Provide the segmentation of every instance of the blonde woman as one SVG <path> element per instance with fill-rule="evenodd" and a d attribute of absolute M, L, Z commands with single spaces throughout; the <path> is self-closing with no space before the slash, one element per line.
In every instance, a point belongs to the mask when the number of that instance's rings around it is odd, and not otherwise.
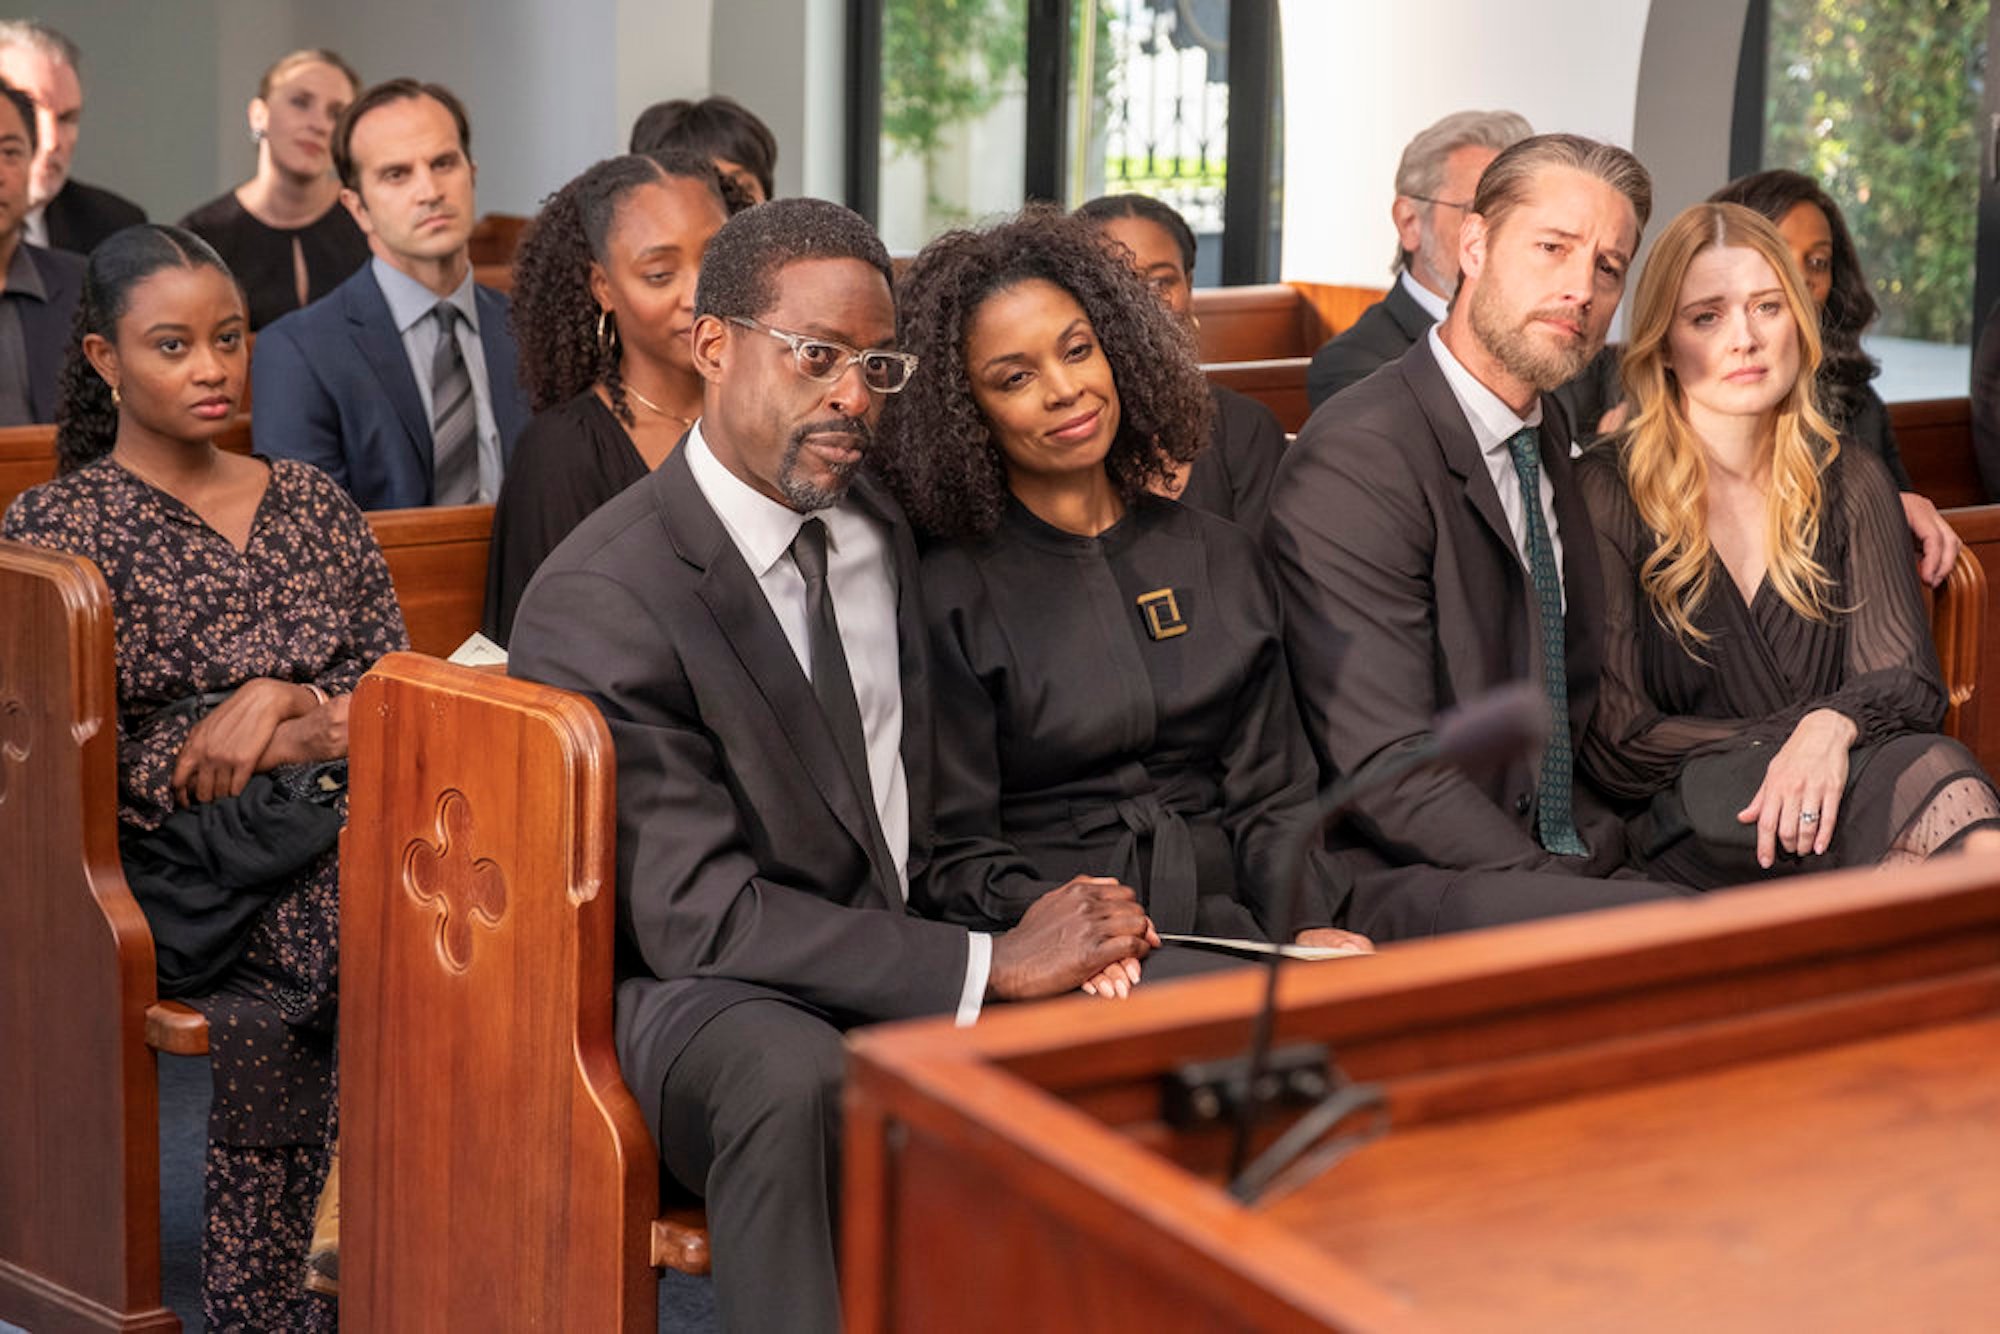
<path fill-rule="evenodd" d="M 190 213 L 179 224 L 209 242 L 237 276 L 247 296 L 250 328 L 254 330 L 329 293 L 370 257 L 366 239 L 340 200 L 340 183 L 332 168 L 331 145 L 339 117 L 363 85 L 355 71 L 335 52 L 316 48 L 289 52 L 266 70 L 248 107 L 249 132 L 259 151 L 254 178 Z"/>
<path fill-rule="evenodd" d="M 1609 600 L 1602 690 L 1583 762 L 1602 785 L 1642 806 L 1633 828 L 1653 875 L 1702 888 L 1838 866 L 1914 861 L 1960 845 L 2000 847 L 2000 798 L 1965 748 L 1935 733 L 1946 704 L 1894 483 L 1879 456 L 1841 448 L 1810 394 L 1821 354 L 1816 311 L 1786 244 L 1766 219 L 1735 204 L 1697 204 L 1661 234 L 1640 281 L 1622 373 L 1634 414 L 1616 442 L 1586 458 L 1578 470 L 1600 541 Z"/>

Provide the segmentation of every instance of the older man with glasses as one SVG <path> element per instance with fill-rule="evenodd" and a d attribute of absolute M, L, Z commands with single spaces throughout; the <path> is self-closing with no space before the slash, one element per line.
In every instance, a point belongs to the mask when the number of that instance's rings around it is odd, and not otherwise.
<path fill-rule="evenodd" d="M 1396 281 L 1388 294 L 1314 354 L 1308 373 L 1308 397 L 1314 407 L 1398 357 L 1444 317 L 1459 280 L 1458 247 L 1460 232 L 1482 173 L 1499 152 L 1534 133 L 1526 119 L 1514 112 L 1468 110 L 1450 114 L 1416 135 L 1406 147 L 1398 165 L 1391 214 L 1397 232 Z"/>

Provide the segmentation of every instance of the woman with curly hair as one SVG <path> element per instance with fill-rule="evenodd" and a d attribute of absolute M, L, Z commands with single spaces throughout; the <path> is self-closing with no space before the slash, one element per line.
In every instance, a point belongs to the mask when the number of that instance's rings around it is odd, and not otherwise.
<path fill-rule="evenodd" d="M 701 411 L 702 382 L 693 365 L 689 339 L 701 255 L 728 216 L 719 177 L 706 159 L 685 153 L 622 156 L 597 163 L 553 194 L 525 236 L 515 259 L 512 324 L 535 415 L 517 442 L 495 510 L 484 621 L 488 636 L 505 644 L 521 594 L 547 554 L 586 516 L 665 459 Z"/>
<path fill-rule="evenodd" d="M 1839 206 L 1813 179 L 1792 170 L 1770 170 L 1741 177 L 1712 194 L 1709 202 L 1741 204 L 1774 224 L 1795 259 L 1817 311 L 1822 357 L 1816 383 L 1819 409 L 1842 439 L 1866 448 L 1883 459 L 1896 485 L 1907 525 L 1921 547 L 1920 578 L 1934 586 L 1941 584 L 1953 567 L 1962 542 L 1928 499 L 1917 493 L 1901 459 L 1885 404 L 1871 383 L 1881 368 L 1862 348 L 1860 338 L 1879 312 Z"/>
<path fill-rule="evenodd" d="M 241 400 L 248 360 L 246 309 L 235 280 L 204 241 L 181 229 L 142 224 L 113 234 L 91 253 L 63 382 L 57 441 L 60 477 L 20 495 L 0 522 L 0 537 L 86 556 L 101 571 L 112 598 L 116 631 L 120 853 L 127 879 L 152 928 L 161 995 L 182 997 L 207 1016 L 214 1089 L 206 1155 L 201 1301 L 210 1330 L 332 1330 L 333 1305 L 302 1291 L 314 1202 L 328 1169 L 334 1106 L 338 861 L 350 692 L 380 655 L 407 645 L 386 563 L 367 522 L 343 489 L 310 464 L 230 454 L 213 444 Z"/>
<path fill-rule="evenodd" d="M 1958 845 L 2000 844 L 2000 801 L 1970 753 L 1936 732 L 1946 702 L 1894 485 L 1879 454 L 1840 446 L 1812 391 L 1821 356 L 1817 312 L 1782 237 L 1762 216 L 1734 204 L 1690 207 L 1658 238 L 1639 284 L 1622 375 L 1634 415 L 1615 445 L 1587 454 L 1577 469 L 1599 538 L 1607 587 L 1607 634 L 1598 709 L 1582 751 L 1585 767 L 1611 792 L 1648 803 L 1635 830 L 1655 876 L 1702 888 L 1838 866 L 1914 861 Z"/>
<path fill-rule="evenodd" d="M 1256 400 L 1219 384 L 1208 389 L 1215 405 L 1210 446 L 1188 464 L 1178 466 L 1161 493 L 1236 522 L 1253 533 L 1261 528 L 1275 471 L 1285 446 L 1284 433 L 1272 411 Z M 1160 300 L 1176 316 L 1193 327 L 1192 276 L 1198 243 L 1186 220 L 1170 206 L 1145 195 L 1123 194 L 1098 197 L 1078 207 L 1076 214 L 1096 225 L 1104 240 L 1118 248 Z"/>
<path fill-rule="evenodd" d="M 1336 896 L 1325 874 L 1314 874 L 1287 921 L 1276 900 L 1316 819 L 1317 771 L 1293 704 L 1273 585 L 1253 540 L 1236 526 L 1153 493 L 1207 443 L 1212 403 L 1187 330 L 1086 221 L 1037 207 L 988 230 L 950 232 L 923 249 L 899 287 L 899 341 L 924 368 L 884 409 L 875 456 L 916 526 L 933 540 L 922 560 L 939 724 L 936 788 L 937 851 L 913 893 L 935 914 L 970 926 L 1010 927 L 1039 896 L 1078 875 L 1114 876 L 1138 890 L 1160 932 L 1268 938 L 1357 948 L 1366 940 L 1331 928 Z M 1115 968 L 1093 985 L 1122 995 L 1137 973 Z"/>

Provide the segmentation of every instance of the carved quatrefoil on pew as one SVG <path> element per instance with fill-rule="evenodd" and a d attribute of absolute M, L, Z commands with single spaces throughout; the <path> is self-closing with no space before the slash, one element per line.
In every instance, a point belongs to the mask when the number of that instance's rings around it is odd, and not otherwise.
<path fill-rule="evenodd" d="M 490 929 L 498 926 L 507 909 L 506 878 L 497 862 L 472 856 L 474 821 L 470 801 L 457 789 L 448 789 L 438 798 L 436 845 L 419 838 L 405 846 L 404 879 L 405 889 L 421 906 L 439 908 L 437 947 L 441 961 L 452 972 L 464 972 L 470 966 L 474 939 L 473 922 L 476 918 Z"/>
<path fill-rule="evenodd" d="M 0 804 L 4 804 L 9 796 L 13 772 L 28 759 L 31 749 L 30 720 L 26 709 L 19 699 L 9 697 L 0 700 Z"/>

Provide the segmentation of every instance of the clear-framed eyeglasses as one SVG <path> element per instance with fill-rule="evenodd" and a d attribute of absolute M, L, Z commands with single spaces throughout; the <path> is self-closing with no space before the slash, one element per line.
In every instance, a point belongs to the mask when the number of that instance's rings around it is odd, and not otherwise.
<path fill-rule="evenodd" d="M 920 362 L 914 354 L 876 349 L 858 350 L 844 344 L 771 327 L 749 317 L 729 316 L 729 322 L 765 333 L 787 344 L 791 350 L 796 370 L 802 377 L 819 382 L 831 382 L 842 376 L 850 365 L 860 364 L 864 382 L 870 390 L 883 394 L 895 394 L 905 388 Z"/>

